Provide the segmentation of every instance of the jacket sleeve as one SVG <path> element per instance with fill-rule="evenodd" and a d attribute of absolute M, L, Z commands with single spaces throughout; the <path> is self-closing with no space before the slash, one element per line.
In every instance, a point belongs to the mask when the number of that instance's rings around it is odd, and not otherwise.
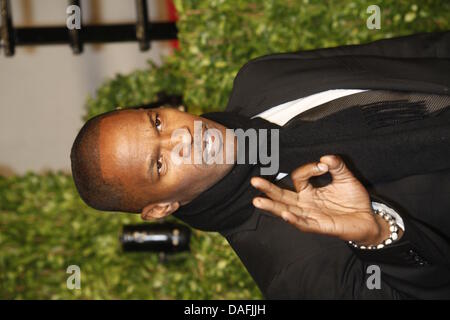
<path fill-rule="evenodd" d="M 349 245 L 339 246 L 338 244 L 325 246 L 311 254 L 304 255 L 287 264 L 274 276 L 264 292 L 265 297 L 269 299 L 298 299 L 302 298 L 315 299 L 443 299 L 450 299 L 450 270 L 448 262 L 448 243 L 424 225 L 413 220 L 406 216 L 401 216 L 405 224 L 405 233 L 399 241 L 380 250 L 358 250 Z M 379 286 L 375 288 L 368 286 L 375 266 L 379 271 Z M 310 241 L 311 246 L 315 243 Z"/>
<path fill-rule="evenodd" d="M 405 231 L 401 239 L 381 249 L 375 250 L 360 250 L 336 238 L 331 238 L 329 244 L 317 243 L 327 236 L 311 234 L 309 238 L 303 233 L 297 230 L 302 239 L 301 243 L 308 243 L 309 249 L 317 245 L 315 254 L 303 255 L 296 260 L 284 265 L 272 280 L 265 293 L 268 298 L 296 298 L 300 297 L 319 298 L 382 299 L 410 298 L 423 299 L 450 298 L 450 242 L 447 236 L 441 231 L 436 230 L 423 221 L 415 218 L 391 202 L 377 195 L 370 195 L 373 201 L 383 203 L 392 208 L 401 216 L 405 226 Z M 381 290 L 370 290 L 367 285 L 367 280 L 370 274 L 369 266 L 378 266 L 381 272 Z M 281 187 L 290 188 L 290 178 Z"/>
<path fill-rule="evenodd" d="M 399 59 L 406 58 L 437 58 L 446 59 L 450 58 L 450 30 L 444 32 L 440 32 L 417 34 L 374 41 L 365 44 L 353 45 L 346 45 L 335 47 L 306 50 L 269 54 L 253 58 L 246 62 L 241 68 L 238 74 L 243 72 L 248 66 L 254 62 L 284 58 L 309 59 L 330 58 L 342 56 L 365 56 L 370 57 Z"/>
<path fill-rule="evenodd" d="M 335 247 L 325 248 L 314 255 L 310 255 L 306 259 L 300 258 L 285 266 L 273 277 L 264 294 L 267 299 L 396 299 L 450 299 L 450 271 L 442 265 L 428 265 L 421 267 L 408 265 L 397 265 L 391 262 L 370 262 L 359 259 L 353 254 L 336 245 Z M 373 278 L 374 274 L 379 280 L 377 286 L 373 288 Z"/>
<path fill-rule="evenodd" d="M 339 46 L 340 47 L 301 51 L 296 53 L 305 58 L 323 58 L 349 55 L 350 56 L 373 56 L 395 58 L 450 58 L 450 32 L 445 32 L 427 33 L 379 40 L 367 44 Z"/>
<path fill-rule="evenodd" d="M 401 216 L 405 226 L 405 230 L 403 236 L 396 242 L 381 249 L 373 250 L 363 250 L 351 247 L 360 259 L 370 262 L 381 263 L 414 268 L 420 268 L 432 265 L 439 265 L 450 270 L 450 242 L 448 238 L 440 232 L 420 221 L 410 216 L 405 212 L 403 212 L 390 203 L 385 200 L 371 195 L 373 200 L 383 203 L 392 208 Z"/>

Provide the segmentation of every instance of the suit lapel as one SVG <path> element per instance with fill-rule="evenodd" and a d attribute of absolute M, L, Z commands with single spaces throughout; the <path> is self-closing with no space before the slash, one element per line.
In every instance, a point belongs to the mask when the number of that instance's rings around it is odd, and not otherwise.
<path fill-rule="evenodd" d="M 333 89 L 370 89 L 407 91 L 440 94 L 450 94 L 450 79 L 443 70 L 450 70 L 450 60 L 442 59 L 396 59 L 365 56 L 346 56 L 316 59 L 302 59 L 293 54 L 277 54 L 272 56 L 266 56 L 251 61 L 243 67 L 236 77 L 232 93 L 226 110 L 251 117 L 280 104 L 320 92 Z"/>

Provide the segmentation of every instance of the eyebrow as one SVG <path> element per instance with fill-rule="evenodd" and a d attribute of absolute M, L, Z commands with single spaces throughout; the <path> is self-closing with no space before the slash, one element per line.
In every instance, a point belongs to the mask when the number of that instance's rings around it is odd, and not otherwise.
<path fill-rule="evenodd" d="M 148 167 L 148 175 L 150 176 L 152 184 L 153 183 L 155 182 L 154 176 L 155 170 L 154 170 L 156 162 L 153 158 L 152 156 L 150 163 L 150 165 Z"/>
<path fill-rule="evenodd" d="M 152 128 L 156 129 L 155 126 L 155 124 L 151 116 L 153 112 L 150 110 L 149 109 L 146 113 Z"/>
<path fill-rule="evenodd" d="M 152 154 L 151 157 L 150 163 L 148 167 L 147 173 L 150 178 L 152 183 L 155 183 L 155 174 L 156 160 L 155 162 L 154 154 Z M 156 128 L 155 124 L 151 116 L 153 112 L 152 110 L 148 110 L 146 113 L 150 123 L 150 125 L 155 131 L 159 131 Z M 158 152 L 157 152 L 158 154 L 160 153 Z"/>

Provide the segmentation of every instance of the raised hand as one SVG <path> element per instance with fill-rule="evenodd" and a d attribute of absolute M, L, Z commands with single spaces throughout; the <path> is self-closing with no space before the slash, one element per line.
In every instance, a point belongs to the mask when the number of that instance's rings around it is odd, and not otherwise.
<path fill-rule="evenodd" d="M 270 212 L 282 218 L 304 232 L 311 232 L 338 237 L 343 240 L 356 242 L 361 245 L 376 245 L 389 237 L 389 224 L 377 215 L 373 214 L 369 194 L 365 188 L 348 169 L 340 157 L 331 155 L 321 157 L 320 162 L 306 164 L 293 171 L 291 176 L 296 192 L 281 188 L 262 178 L 256 177 L 252 178 L 251 183 L 254 187 L 266 194 L 268 198 L 260 197 L 253 198 L 253 203 L 256 207 Z M 309 179 L 313 176 L 318 176 L 330 171 L 333 181 L 325 187 L 315 188 L 310 184 Z"/>

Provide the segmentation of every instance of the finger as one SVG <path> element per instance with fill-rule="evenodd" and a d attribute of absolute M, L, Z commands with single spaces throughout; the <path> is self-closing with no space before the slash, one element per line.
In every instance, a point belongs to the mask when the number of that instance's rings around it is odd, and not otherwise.
<path fill-rule="evenodd" d="M 270 198 L 275 201 L 284 203 L 288 205 L 292 205 L 296 204 L 297 200 L 297 193 L 286 189 L 281 188 L 270 182 L 265 179 L 258 177 L 252 177 L 251 182 L 252 186 L 263 192 Z"/>
<path fill-rule="evenodd" d="M 262 210 L 264 210 L 273 214 L 279 217 L 281 217 L 282 212 L 284 211 L 288 211 L 295 215 L 300 216 L 300 217 L 304 216 L 304 209 L 295 205 L 287 205 L 284 203 L 275 201 L 271 199 L 260 197 L 254 197 L 253 202 L 254 206 Z"/>
<path fill-rule="evenodd" d="M 341 181 L 350 179 L 354 179 L 354 177 L 350 170 L 347 167 L 341 157 L 334 155 L 327 155 L 320 158 L 320 162 L 326 164 L 333 179 L 333 181 Z"/>
<path fill-rule="evenodd" d="M 257 197 L 253 199 L 253 205 L 258 208 L 272 213 L 276 215 L 281 217 L 281 213 L 288 210 L 288 206 L 286 204 L 269 199 L 267 198 Z"/>
<path fill-rule="evenodd" d="M 296 215 L 289 211 L 282 211 L 281 216 L 285 221 L 291 224 L 300 230 L 306 232 L 320 233 L 320 229 L 319 229 L 317 224 L 316 221 L 315 221 L 304 216 L 300 216 Z"/>
<path fill-rule="evenodd" d="M 280 217 L 287 222 L 293 224 L 293 225 L 297 225 L 299 223 L 307 225 L 307 221 L 305 221 L 305 219 L 294 214 L 289 211 L 282 211 Z"/>
<path fill-rule="evenodd" d="M 314 163 L 309 163 L 302 166 L 294 170 L 291 174 L 291 178 L 294 184 L 296 190 L 299 192 L 305 189 L 309 184 L 309 179 L 314 176 L 318 176 L 323 174 L 328 171 L 328 166 L 321 162 L 312 162 Z"/>
<path fill-rule="evenodd" d="M 300 208 L 295 206 L 287 206 L 283 204 L 275 202 L 269 199 L 256 197 L 253 202 L 255 206 L 263 210 L 270 212 L 275 215 L 281 218 L 287 222 L 293 225 L 302 231 L 306 232 L 319 233 L 323 233 L 317 220 L 309 214 L 305 212 Z"/>

